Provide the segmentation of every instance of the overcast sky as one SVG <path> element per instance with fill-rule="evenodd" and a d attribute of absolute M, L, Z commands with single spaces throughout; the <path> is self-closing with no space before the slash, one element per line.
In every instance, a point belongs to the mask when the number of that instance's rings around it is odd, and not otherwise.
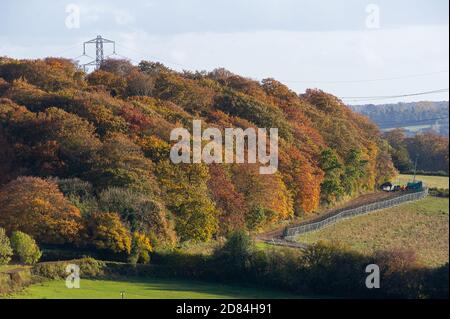
<path fill-rule="evenodd" d="M 443 0 L 187 0 L 131 0 L 127 1 L 85 0 L 62 1 L 50 0 L 1 0 L 0 5 L 0 54 L 18 58 L 39 58 L 49 56 L 77 57 L 82 53 L 82 42 L 99 35 L 117 42 L 117 53 L 136 61 L 143 59 L 159 61 L 176 70 L 211 70 L 218 67 L 224 67 L 238 74 L 260 80 L 267 77 L 274 77 L 300 93 L 309 87 L 317 87 L 341 97 L 358 97 L 387 96 L 432 91 L 449 87 L 449 0 Z M 448 92 L 404 98 L 370 100 L 371 103 L 426 100 L 448 100 Z M 93 47 L 86 52 L 91 56 L 96 55 Z M 77 9 L 80 13 L 78 26 L 76 17 Z M 105 48 L 105 55 L 113 51 Z"/>

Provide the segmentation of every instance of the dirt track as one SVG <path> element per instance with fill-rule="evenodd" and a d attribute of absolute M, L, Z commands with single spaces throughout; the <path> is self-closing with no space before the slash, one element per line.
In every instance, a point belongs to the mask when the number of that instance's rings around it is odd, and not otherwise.
<path fill-rule="evenodd" d="M 362 195 L 356 198 L 331 209 L 325 210 L 319 214 L 313 215 L 311 217 L 301 220 L 293 221 L 288 227 L 298 226 L 309 223 L 314 222 L 320 221 L 332 215 L 334 215 L 344 210 L 350 209 L 369 204 L 403 195 L 406 193 L 404 192 L 389 193 L 385 192 L 376 192 Z M 260 240 L 283 239 L 283 233 L 286 226 L 281 226 L 276 229 L 256 235 L 256 239 Z"/>

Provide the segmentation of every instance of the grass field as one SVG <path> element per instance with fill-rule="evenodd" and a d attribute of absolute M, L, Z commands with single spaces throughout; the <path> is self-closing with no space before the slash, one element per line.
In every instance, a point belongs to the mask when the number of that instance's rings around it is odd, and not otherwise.
<path fill-rule="evenodd" d="M 423 200 L 406 204 L 342 221 L 321 230 L 299 236 L 298 241 L 306 243 L 313 243 L 321 240 L 344 243 L 358 251 L 367 254 L 382 249 L 407 248 L 415 251 L 420 262 L 428 266 L 437 266 L 449 261 L 449 198 L 441 198 L 429 197 Z"/>
<path fill-rule="evenodd" d="M 282 299 L 301 298 L 301 296 L 291 294 L 278 291 L 252 288 L 218 284 L 199 282 L 162 279 L 138 279 L 125 281 L 93 280 L 83 280 L 82 278 L 79 289 L 67 289 L 63 280 L 44 282 L 46 283 L 36 284 L 26 289 L 23 293 L 13 296 L 13 298 L 28 299 L 121 299 L 121 291 L 125 291 L 125 299 L 212 299 L 237 298 L 269 298 Z"/>
<path fill-rule="evenodd" d="M 420 180 L 424 182 L 427 187 L 431 187 L 432 188 L 434 187 L 448 189 L 449 187 L 449 177 L 441 176 L 425 176 L 417 175 L 415 180 Z M 413 175 L 405 175 L 401 174 L 396 178 L 392 181 L 396 184 L 405 184 L 408 182 L 413 180 Z"/>

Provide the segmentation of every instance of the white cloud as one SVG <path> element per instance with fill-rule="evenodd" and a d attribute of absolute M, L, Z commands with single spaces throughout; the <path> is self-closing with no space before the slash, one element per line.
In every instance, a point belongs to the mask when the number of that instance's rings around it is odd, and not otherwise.
<path fill-rule="evenodd" d="M 362 31 L 305 32 L 273 31 L 231 33 L 190 33 L 166 36 L 157 36 L 138 31 L 127 36 L 128 46 L 133 46 L 133 51 L 125 51 L 124 55 L 130 55 L 136 59 L 141 59 L 148 55 L 150 60 L 157 57 L 175 69 L 211 69 L 222 66 L 240 74 L 254 78 L 274 77 L 283 81 L 298 92 L 302 92 L 308 87 L 317 86 L 340 96 L 372 95 L 390 95 L 431 90 L 438 88 L 448 87 L 447 73 L 428 78 L 417 78 L 400 81 L 343 84 L 295 83 L 297 81 L 341 81 L 392 77 L 448 70 L 448 27 L 435 27 L 411 27 Z M 446 98 L 441 95 L 436 98 Z"/>
<path fill-rule="evenodd" d="M 134 23 L 134 18 L 129 12 L 122 10 L 113 10 L 112 13 L 114 17 L 115 21 L 118 25 L 127 25 L 132 23 L 133 21 Z"/>
<path fill-rule="evenodd" d="M 126 9 L 117 7 L 110 5 L 98 3 L 95 4 L 91 3 L 84 3 L 80 5 L 82 18 L 86 22 L 92 24 L 101 20 L 102 19 L 112 19 L 117 25 L 121 26 L 125 26 L 131 24 L 135 21 L 134 16 Z"/>
<path fill-rule="evenodd" d="M 359 31 L 300 32 L 290 31 L 272 31 L 221 33 L 190 33 L 166 35 L 156 35 L 131 26 L 128 32 L 109 32 L 108 38 L 117 42 L 117 53 L 131 58 L 134 62 L 144 59 L 162 62 L 175 69 L 210 70 L 219 67 L 224 67 L 236 73 L 257 79 L 273 77 L 284 82 L 297 92 L 302 92 L 309 87 L 318 87 L 339 96 L 361 96 L 392 95 L 425 91 L 449 87 L 448 73 L 424 77 L 393 81 L 353 83 L 318 83 L 312 81 L 346 81 L 383 78 L 448 70 L 449 42 L 448 38 L 449 30 L 448 26 L 425 26 Z M 24 45 L 19 45 L 6 36 L 1 42 L 0 54 L 18 57 L 40 57 L 52 55 L 60 55 L 65 46 L 44 46 L 41 39 L 31 39 Z M 81 48 L 75 47 L 73 51 L 65 52 L 64 56 L 73 57 L 80 54 Z M 441 99 L 448 99 L 448 93 L 424 98 Z M 52 43 L 63 43 L 66 39 L 52 39 Z M 73 44 L 87 40 L 73 39 Z M 305 83 L 299 81 L 311 81 Z"/>

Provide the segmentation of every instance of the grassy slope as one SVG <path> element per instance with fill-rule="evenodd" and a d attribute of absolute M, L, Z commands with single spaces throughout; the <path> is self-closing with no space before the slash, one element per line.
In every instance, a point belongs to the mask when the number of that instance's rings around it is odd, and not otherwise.
<path fill-rule="evenodd" d="M 312 243 L 321 240 L 340 241 L 363 253 L 371 253 L 376 250 L 380 249 L 409 248 L 414 250 L 422 263 L 431 266 L 442 264 L 449 261 L 449 199 L 429 197 L 423 200 L 406 204 L 346 220 L 340 222 L 318 231 L 299 236 L 298 240 L 307 243 Z"/>
<path fill-rule="evenodd" d="M 14 296 L 14 298 L 35 299 L 121 299 L 120 291 L 125 291 L 125 299 L 198 299 L 249 298 L 300 298 L 300 296 L 278 291 L 234 286 L 190 281 L 184 281 L 164 279 L 131 279 L 127 281 L 82 280 L 80 284 L 80 289 L 67 289 L 64 280 L 52 281 L 34 285 L 28 288 L 22 293 Z"/>
<path fill-rule="evenodd" d="M 433 187 L 449 189 L 449 177 L 441 176 L 422 176 L 418 175 L 417 177 L 416 175 L 416 180 L 420 180 L 424 182 L 428 187 Z M 400 184 L 405 184 L 408 182 L 413 180 L 413 175 L 400 175 L 392 182 Z"/>

